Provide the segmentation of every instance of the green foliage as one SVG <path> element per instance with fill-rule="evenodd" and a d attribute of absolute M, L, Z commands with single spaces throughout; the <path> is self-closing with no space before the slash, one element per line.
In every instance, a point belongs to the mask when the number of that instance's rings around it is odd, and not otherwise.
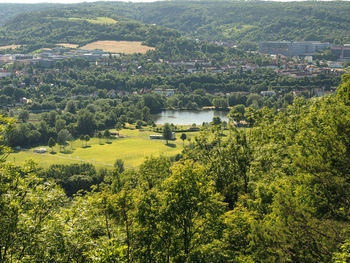
<path fill-rule="evenodd" d="M 58 133 L 57 138 L 57 142 L 60 146 L 64 146 L 65 147 L 67 143 L 67 141 L 72 139 L 72 137 L 68 130 L 64 129 L 63 129 Z"/>
<path fill-rule="evenodd" d="M 124 161 L 120 159 L 117 159 L 114 164 L 114 168 L 116 169 L 116 172 L 120 174 L 124 172 L 125 168 L 124 167 Z"/>
<path fill-rule="evenodd" d="M 185 139 L 186 141 L 187 135 L 184 133 L 182 133 L 180 137 L 180 138 L 183 142 L 183 146 L 184 144 Z"/>
<path fill-rule="evenodd" d="M 342 76 L 342 83 L 338 89 L 337 92 L 338 97 L 342 100 L 345 104 L 350 105 L 350 78 L 349 74 L 346 74 Z"/>
<path fill-rule="evenodd" d="M 168 144 L 168 141 L 171 140 L 172 136 L 172 131 L 170 125 L 167 123 L 165 123 L 163 127 L 163 134 L 162 134 L 164 139 L 166 140 L 166 144 Z"/>
<path fill-rule="evenodd" d="M 317 40 L 327 42 L 344 43 L 349 42 L 349 36 L 348 32 L 349 24 L 349 11 L 350 5 L 345 2 L 330 3 L 310 2 L 289 3 L 283 2 L 275 2 L 263 3 L 254 1 L 250 2 L 210 1 L 171 1 L 171 2 L 147 4 L 136 4 L 129 6 L 121 5 L 114 11 L 118 14 L 137 19 L 147 23 L 152 23 L 176 29 L 187 34 L 204 39 L 219 40 L 228 40 L 240 42 L 249 49 L 248 43 L 264 40 Z"/>
<path fill-rule="evenodd" d="M 61 165 L 52 165 L 46 170 L 41 173 L 40 176 L 47 179 L 54 179 L 56 183 L 60 185 L 65 191 L 68 196 L 72 196 L 81 190 L 86 191 L 90 191 L 92 185 L 96 185 L 102 182 L 103 178 L 102 174 L 98 173 L 95 169 L 93 165 L 89 164 L 83 164 Z"/>
<path fill-rule="evenodd" d="M 4 45 L 8 43 L 21 43 L 29 46 L 28 48 L 32 50 L 38 49 L 39 47 L 52 46 L 59 43 L 72 43 L 81 45 L 98 40 L 116 40 L 145 41 L 149 45 L 153 46 L 165 38 L 178 37 L 179 35 L 175 30 L 167 29 L 162 27 L 142 24 L 137 22 L 119 17 L 103 8 L 69 7 L 71 8 L 60 8 L 31 13 L 23 14 L 7 22 L 0 30 L 2 37 L 0 37 L 0 43 Z M 36 32 L 34 35 L 30 32 Z"/>
<path fill-rule="evenodd" d="M 15 261 L 20 262 L 28 262 L 35 261 L 42 256 L 40 252 L 46 249 L 44 240 L 48 223 L 55 215 L 65 200 L 63 192 L 53 184 L 48 182 L 44 184 L 35 174 L 37 169 L 33 163 L 29 163 L 22 167 L 16 167 L 10 164 L 2 164 L 0 168 L 0 207 L 1 211 L 0 216 L 0 262 L 7 262 Z"/>
<path fill-rule="evenodd" d="M 51 149 L 51 153 L 53 150 L 53 148 L 56 144 L 56 142 L 51 136 L 48 142 L 48 145 Z"/>
<path fill-rule="evenodd" d="M 11 151 L 12 150 L 8 147 L 9 133 L 13 130 L 14 124 L 14 120 L 9 118 L 5 118 L 4 116 L 0 115 L 0 164 L 4 162 Z"/>
<path fill-rule="evenodd" d="M 23 122 L 27 122 L 29 119 L 29 112 L 25 110 L 23 110 L 19 113 L 18 118 L 19 120 Z"/>

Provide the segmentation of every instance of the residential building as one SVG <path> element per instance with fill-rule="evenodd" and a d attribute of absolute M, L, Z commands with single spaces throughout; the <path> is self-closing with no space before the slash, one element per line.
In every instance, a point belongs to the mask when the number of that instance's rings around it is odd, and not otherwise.
<path fill-rule="evenodd" d="M 318 41 L 299 41 L 301 42 L 295 41 L 265 41 L 259 43 L 259 52 L 265 54 L 275 54 L 275 55 L 279 54 L 287 56 L 305 56 L 313 54 L 318 52 L 327 48 L 333 47 L 335 44 L 316 42 Z"/>

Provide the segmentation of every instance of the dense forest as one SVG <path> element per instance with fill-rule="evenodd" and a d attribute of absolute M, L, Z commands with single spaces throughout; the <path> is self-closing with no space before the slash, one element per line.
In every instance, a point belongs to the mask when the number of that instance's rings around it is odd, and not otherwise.
<path fill-rule="evenodd" d="M 312 40 L 327 41 L 336 43 L 349 42 L 350 4 L 346 2 L 295 2 L 291 3 L 256 1 L 243 2 L 221 1 L 172 1 L 168 2 L 157 2 L 150 4 L 134 4 L 130 5 L 120 4 L 113 8 L 110 4 L 112 12 L 147 23 L 152 23 L 176 29 L 189 35 L 203 39 L 220 40 L 229 40 L 242 43 L 251 41 L 255 42 L 263 40 Z"/>
<path fill-rule="evenodd" d="M 61 5 L 55 4 L 45 4 L 47 3 L 41 4 L 11 4 L 7 3 L 7 4 L 0 3 L 0 25 L 2 25 L 9 20 L 15 16 L 21 13 L 46 9 L 54 8 L 59 6 Z"/>
<path fill-rule="evenodd" d="M 345 74 L 336 94 L 309 100 L 299 98 L 284 110 L 277 113 L 268 108 L 257 110 L 246 108 L 244 116 L 251 124 L 250 129 L 237 129 L 230 123 L 230 134 L 222 136 L 221 123 L 213 124 L 185 148 L 182 159 L 176 162 L 163 157 L 147 159 L 138 170 L 125 170 L 121 161 L 117 160 L 113 171 L 96 171 L 90 165 L 56 165 L 43 172 L 32 161 L 21 167 L 6 162 L 0 165 L 0 245 L 0 262 L 319 262 L 348 262 L 350 233 L 349 202 L 350 125 L 349 110 L 350 74 Z M 3 139 L 13 127 L 13 121 L 2 117 L 1 134 Z M 5 160 L 9 148 L 1 145 L 1 161 Z M 234 110 L 230 114 L 232 120 L 237 117 Z M 97 185 L 87 187 L 91 182 Z"/>
<path fill-rule="evenodd" d="M 48 46 L 59 43 L 69 43 L 83 45 L 98 40 L 116 40 L 145 41 L 149 46 L 154 46 L 158 43 L 181 35 L 174 30 L 152 25 L 147 25 L 117 16 L 102 8 L 92 8 L 88 9 L 84 8 L 61 8 L 22 14 L 15 17 L 0 28 L 0 45 L 15 44 L 28 45 L 42 47 Z"/>
<path fill-rule="evenodd" d="M 157 26 L 175 29 L 184 35 L 194 38 L 209 40 L 232 41 L 237 43 L 242 47 L 254 47 L 260 40 L 308 40 L 328 42 L 339 44 L 350 42 L 349 34 L 350 22 L 350 4 L 346 2 L 306 2 L 290 3 L 253 1 L 249 2 L 239 2 L 221 1 L 217 2 L 205 1 L 170 1 L 143 4 L 139 3 L 88 3 L 24 14 L 13 17 L 14 12 L 10 12 L 6 19 L 6 24 L 0 29 L 1 35 L 0 44 L 23 44 L 68 42 L 82 44 L 96 40 L 137 40 L 146 41 L 153 46 L 165 37 L 178 36 L 177 32 L 166 30 Z M 98 24 L 89 22 L 89 18 L 106 17 L 114 19 L 119 22 L 115 24 Z M 149 26 L 134 22 L 136 21 L 149 24 Z M 159 35 L 160 39 L 154 39 Z M 21 8 L 15 11 L 20 12 Z M 16 6 L 11 6 L 14 10 Z"/>

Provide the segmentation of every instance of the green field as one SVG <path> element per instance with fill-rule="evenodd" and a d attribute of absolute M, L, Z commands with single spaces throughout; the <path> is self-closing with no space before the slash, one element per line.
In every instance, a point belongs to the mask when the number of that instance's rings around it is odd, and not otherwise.
<path fill-rule="evenodd" d="M 68 18 L 68 20 L 73 21 L 86 21 L 90 23 L 97 24 L 115 24 L 119 21 L 117 21 L 111 18 L 107 17 L 98 17 L 94 19 L 80 18 Z"/>
<path fill-rule="evenodd" d="M 112 168 L 116 159 L 123 159 L 127 168 L 137 168 L 144 160 L 146 156 L 157 156 L 162 155 L 169 156 L 173 156 L 181 152 L 183 148 L 183 141 L 179 138 L 181 134 L 176 134 L 177 139 L 174 141 L 169 141 L 169 145 L 165 145 L 164 140 L 150 140 L 148 135 L 156 133 L 149 131 L 141 131 L 134 129 L 124 129 L 119 133 L 126 137 L 109 140 L 109 144 L 105 139 L 92 138 L 87 144 L 85 148 L 85 142 L 78 140 L 72 142 L 72 144 L 67 146 L 65 151 L 61 150 L 59 146 L 54 146 L 54 154 L 50 153 L 38 154 L 33 152 L 34 149 L 44 147 L 51 151 L 49 147 L 44 145 L 30 149 L 26 151 L 21 151 L 10 154 L 7 160 L 11 162 L 22 163 L 29 159 L 36 161 L 40 166 L 45 168 L 53 164 L 66 164 L 80 162 L 88 162 L 93 164 L 99 168 Z M 187 133 L 187 137 L 193 137 L 199 133 Z M 188 144 L 187 140 L 184 144 Z"/>

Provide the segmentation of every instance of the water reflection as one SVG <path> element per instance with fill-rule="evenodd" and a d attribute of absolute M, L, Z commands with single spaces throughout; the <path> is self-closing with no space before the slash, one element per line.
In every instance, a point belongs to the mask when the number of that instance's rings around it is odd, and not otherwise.
<path fill-rule="evenodd" d="M 204 110 L 200 111 L 186 110 L 177 111 L 173 110 L 167 110 L 155 115 L 154 113 L 153 118 L 156 124 L 172 123 L 175 125 L 190 125 L 194 123 L 197 125 L 201 125 L 204 122 L 211 122 L 214 117 L 220 117 L 222 121 L 228 121 L 227 114 L 229 113 L 226 111 Z"/>

